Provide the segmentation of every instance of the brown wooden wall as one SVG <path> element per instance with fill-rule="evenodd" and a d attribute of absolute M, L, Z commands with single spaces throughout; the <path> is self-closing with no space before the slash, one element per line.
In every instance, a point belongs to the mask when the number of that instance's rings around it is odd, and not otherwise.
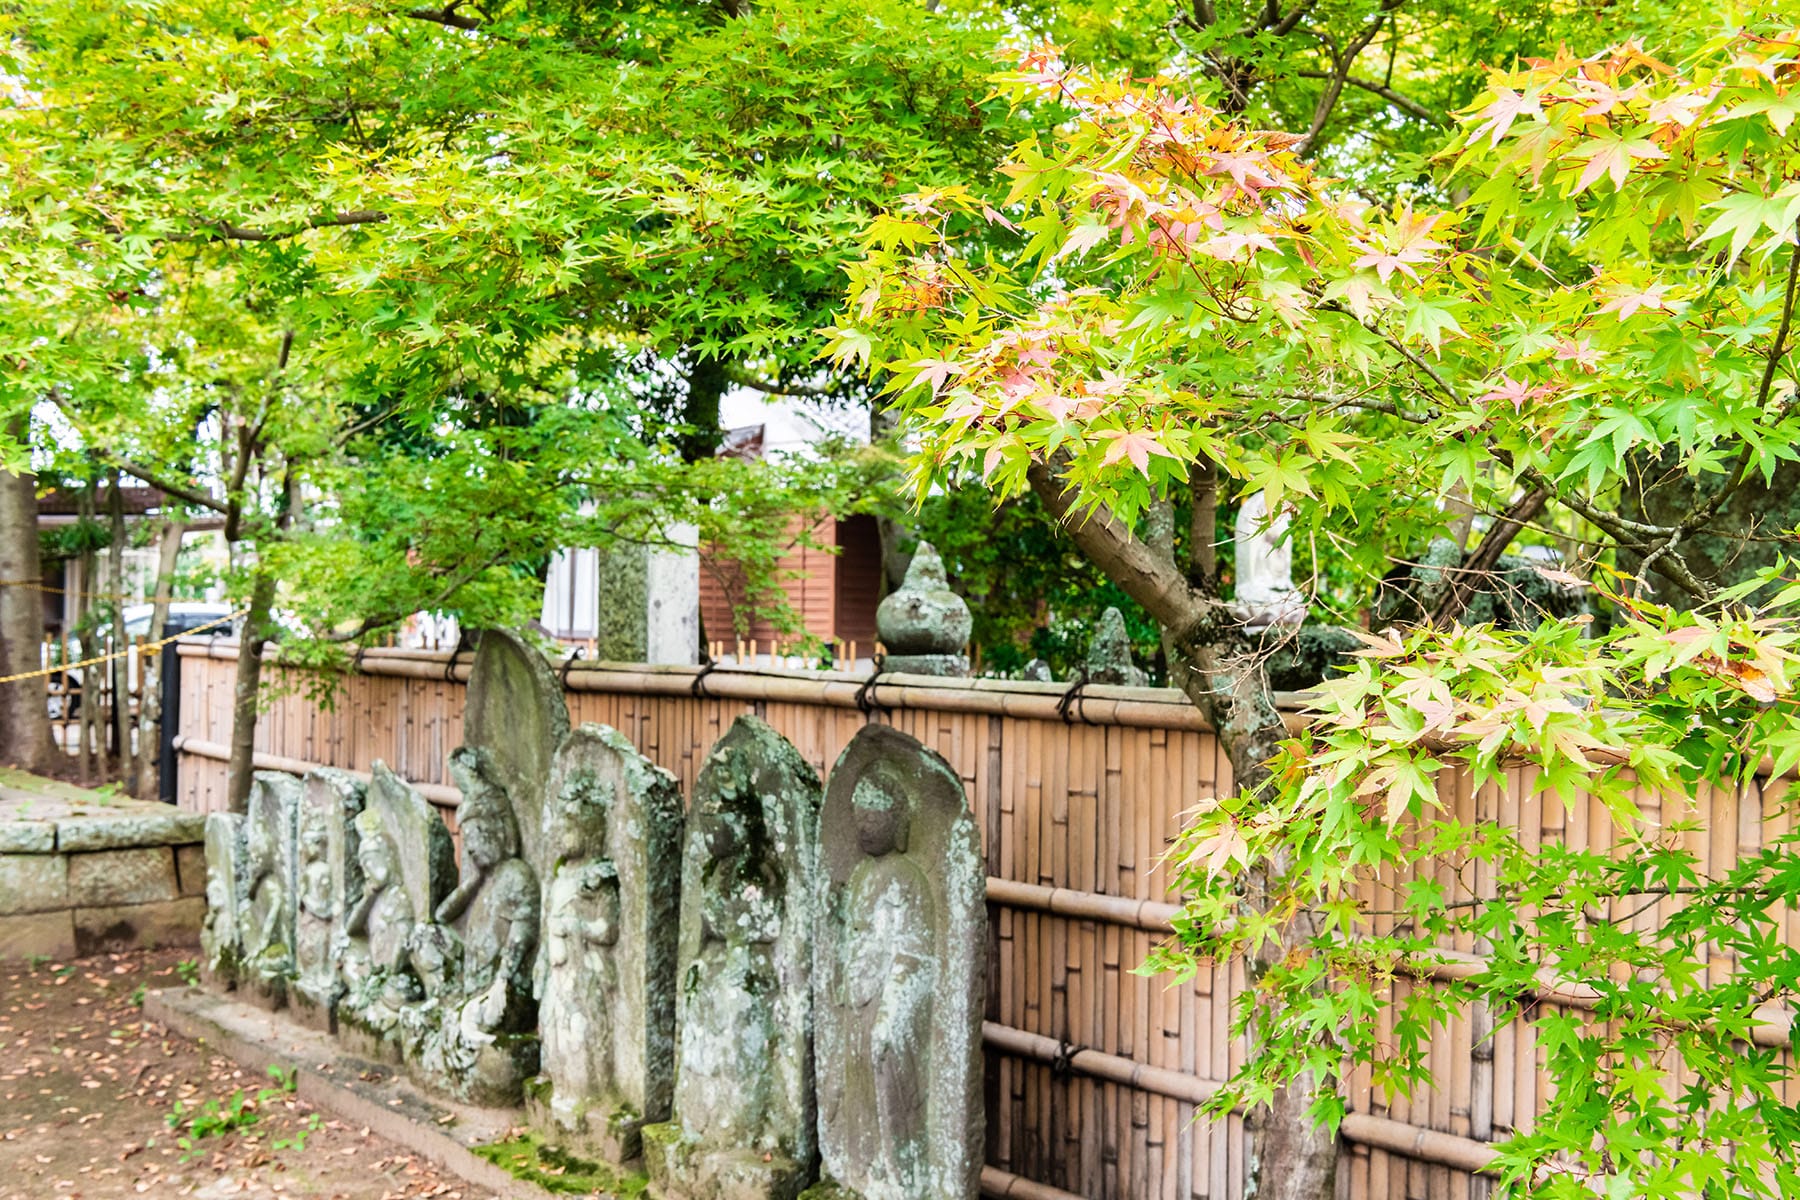
<path fill-rule="evenodd" d="M 689 670 L 672 688 L 670 676 L 582 668 L 568 698 L 572 719 L 614 725 L 690 788 L 711 745 L 739 713 L 754 711 L 787 736 L 822 774 L 865 720 L 887 720 L 944 754 L 961 776 L 984 837 L 990 875 L 1009 880 L 1147 900 L 1169 900 L 1161 854 L 1194 802 L 1230 785 L 1228 762 L 1178 694 L 1137 689 L 1094 689 L 1133 700 L 1068 724 L 1046 710 L 1043 686 L 982 685 L 990 709 L 996 696 L 1033 716 L 970 710 L 970 685 L 906 686 L 876 695 L 903 695 L 906 708 L 868 716 L 843 701 L 844 682 L 833 701 L 732 700 L 691 695 Z M 1228 1034 L 1229 1000 L 1243 980 L 1235 968 L 1215 967 L 1181 988 L 1132 974 L 1158 936 L 1136 928 L 996 904 L 992 909 L 994 952 L 988 1018 L 1001 1024 L 1207 1080 L 1223 1080 L 1238 1063 L 1242 1045 Z M 1244 1169 L 1240 1123 L 1195 1124 L 1191 1104 L 989 1051 L 990 1165 L 1094 1199 L 1237 1197 Z M 443 655 L 387 651 L 387 658 L 429 678 L 353 674 L 322 707 L 291 673 L 275 672 L 278 691 L 259 727 L 257 749 L 273 761 L 328 764 L 366 771 L 378 757 L 415 783 L 445 785 L 447 753 L 460 743 L 464 685 L 442 677 Z M 1458 1021 L 1434 1039 L 1431 1063 L 1440 1088 L 1412 1103 L 1387 1103 L 1361 1079 L 1351 1081 L 1353 1111 L 1483 1142 L 1527 1127 L 1538 1096 L 1537 1054 L 1530 1021 L 1502 1027 L 1479 1054 L 1468 1021 Z M 221 805 L 234 662 L 184 648 L 179 787 L 183 806 L 207 811 Z M 1485 1197 L 1487 1184 L 1447 1165 L 1378 1149 L 1367 1134 L 1346 1143 L 1338 1193 L 1349 1200 L 1442 1200 Z M 1531 839 L 1561 837 L 1586 845 L 1605 815 L 1542 802 L 1521 774 L 1503 795 L 1446 781 L 1444 799 L 1459 812 L 1517 826 Z M 1764 836 L 1764 796 L 1708 797 L 1721 866 Z M 1130 724 L 1106 716 L 1136 706 Z"/>

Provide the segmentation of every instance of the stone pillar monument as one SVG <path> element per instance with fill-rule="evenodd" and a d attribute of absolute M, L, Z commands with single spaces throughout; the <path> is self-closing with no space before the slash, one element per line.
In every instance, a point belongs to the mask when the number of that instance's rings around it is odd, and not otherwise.
<path fill-rule="evenodd" d="M 970 666 L 964 653 L 972 628 L 972 617 L 964 600 L 949 588 L 941 558 L 929 543 L 920 543 L 900 588 L 883 599 L 877 609 L 877 631 L 886 650 L 885 671 L 940 676 L 967 676 Z"/>
<path fill-rule="evenodd" d="M 296 821 L 301 785 L 294 776 L 270 771 L 254 773 L 244 826 L 244 853 L 239 884 L 242 905 L 237 922 L 243 951 L 238 990 L 247 998 L 271 1010 L 285 1005 L 294 966 L 296 902 Z"/>
<path fill-rule="evenodd" d="M 207 815 L 204 832 L 204 851 L 206 863 L 205 893 L 207 906 L 200 937 L 202 953 L 201 973 L 208 986 L 220 991 L 235 989 L 240 974 L 243 948 L 239 921 L 241 901 L 239 884 L 245 847 L 243 815 L 215 811 Z"/>
<path fill-rule="evenodd" d="M 328 768 L 313 770 L 303 779 L 297 822 L 295 984 L 290 993 L 290 1007 L 297 1018 L 314 1028 L 335 1031 L 336 1007 L 344 989 L 340 960 L 347 918 L 361 898 L 364 885 L 359 861 L 356 819 L 363 809 L 366 785 L 347 772 Z"/>
<path fill-rule="evenodd" d="M 815 924 L 819 780 L 791 744 L 758 718 L 741 716 L 710 754 L 696 786 L 683 855 L 678 994 L 678 1043 L 672 1119 L 642 1130 L 645 1165 L 657 1194 L 669 1200 L 793 1200 L 812 1180 L 817 1138 L 812 1035 L 812 940 Z"/>
<path fill-rule="evenodd" d="M 557 1137 L 618 1164 L 640 1157 L 642 1125 L 669 1120 L 673 1093 L 683 802 L 677 779 L 642 756 L 621 733 L 587 723 L 565 737 L 554 758 L 544 814 L 550 862 L 545 890 L 543 947 L 539 953 L 538 982 L 542 1075 L 525 1090 L 533 1120 Z"/>
<path fill-rule="evenodd" d="M 852 740 L 833 769 L 821 819 L 821 888 L 814 945 L 814 984 L 822 1183 L 807 1192 L 807 1200 L 972 1200 L 978 1193 L 984 1146 L 981 1040 L 986 954 L 985 864 L 960 780 L 944 760 L 908 735 L 887 726 L 869 724 Z"/>

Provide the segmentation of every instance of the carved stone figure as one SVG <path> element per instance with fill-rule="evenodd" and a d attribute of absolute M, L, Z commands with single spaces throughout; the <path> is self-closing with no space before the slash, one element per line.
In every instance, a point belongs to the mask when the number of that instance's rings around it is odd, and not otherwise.
<path fill-rule="evenodd" d="M 640 1156 L 642 1125 L 668 1120 L 673 1093 L 676 979 L 683 816 L 680 789 L 675 778 L 646 759 L 617 730 L 592 724 L 575 729 L 559 747 L 552 770 L 545 818 L 554 859 L 545 891 L 545 944 L 539 955 L 539 1023 L 543 1077 L 527 1094 L 534 1117 L 561 1136 L 618 1164 Z"/>
<path fill-rule="evenodd" d="M 353 1052 L 396 1064 L 404 1057 L 405 1018 L 425 1004 L 426 992 L 413 956 L 415 939 L 454 884 L 456 873 L 453 844 L 447 827 L 424 798 L 378 760 L 366 796 L 364 810 L 356 817 L 357 857 L 363 880 L 362 895 L 347 911 L 338 957 L 346 991 L 338 1006 L 338 1035 Z"/>
<path fill-rule="evenodd" d="M 683 856 L 678 1037 L 673 1118 L 643 1130 L 645 1166 L 659 1194 L 686 1200 L 791 1200 L 810 1182 L 816 1144 L 811 982 L 820 787 L 816 774 L 785 739 L 755 717 L 743 716 L 714 748 L 697 782 Z"/>
<path fill-rule="evenodd" d="M 869 1200 L 951 1200 L 978 1195 L 984 1140 L 980 1035 L 986 954 L 985 867 L 961 783 L 947 762 L 912 738 L 888 726 L 869 725 L 851 741 L 832 772 L 820 831 L 824 901 L 818 906 L 815 942 L 815 1022 L 819 1075 L 819 1128 L 823 1183 L 808 1193 L 810 1200 L 854 1196 Z"/>
<path fill-rule="evenodd" d="M 242 959 L 242 943 L 239 925 L 240 907 L 239 881 L 244 853 L 244 817 L 238 814 L 215 812 L 207 815 L 204 834 L 206 869 L 205 892 L 207 907 L 201 930 L 202 974 L 208 985 L 218 990 L 228 990 L 236 986 Z"/>
<path fill-rule="evenodd" d="M 545 814 L 550 801 L 547 792 L 555 752 L 569 734 L 570 721 L 561 686 L 544 655 L 508 630 L 483 631 L 470 677 L 464 713 L 464 746 L 478 748 L 484 756 L 484 769 L 502 789 L 516 819 L 522 857 L 546 884 L 555 855 L 548 843 L 550 829 Z"/>
<path fill-rule="evenodd" d="M 246 997 L 268 1008 L 284 1006 L 294 969 L 296 898 L 296 821 L 301 785 L 294 776 L 261 770 L 253 776 L 246 817 L 239 931 L 244 950 L 238 988 Z"/>
<path fill-rule="evenodd" d="M 972 630 L 972 617 L 965 601 L 949 588 L 941 557 L 929 543 L 920 543 L 909 566 L 902 586 L 882 600 L 877 610 L 877 630 L 886 650 L 885 669 L 893 672 L 945 676 L 967 676 L 970 667 L 963 651 Z"/>
<path fill-rule="evenodd" d="M 518 1103 L 523 1081 L 537 1071 L 536 1005 L 531 988 L 540 912 L 538 877 L 521 856 L 518 826 L 506 793 L 481 748 L 464 746 L 450 754 L 450 767 L 463 796 L 456 813 L 462 840 L 462 867 L 457 887 L 435 907 L 432 925 L 414 928 L 412 961 L 428 998 L 411 1025 L 403 1012 L 402 1027 L 418 1030 L 406 1043 L 409 1065 L 425 1084 L 459 1099 L 486 1104 Z"/>
<path fill-rule="evenodd" d="M 341 771 L 327 768 L 311 771 L 303 782 L 298 815 L 297 894 L 295 955 L 297 979 L 290 995 L 290 1006 L 299 1019 L 317 1028 L 335 1031 L 337 1003 L 345 989 L 340 960 L 345 921 L 363 893 L 363 873 L 358 861 L 356 818 L 363 810 L 365 787 L 357 778 Z"/>
<path fill-rule="evenodd" d="M 1246 497 L 1239 509 L 1234 532 L 1236 552 L 1235 612 L 1248 628 L 1255 630 L 1275 626 L 1297 626 L 1303 622 L 1308 607 L 1304 596 L 1295 588 L 1292 578 L 1292 545 L 1287 535 L 1290 521 L 1284 512 L 1270 521 L 1265 493 L 1260 490 Z"/>
<path fill-rule="evenodd" d="M 1127 686 L 1145 686 L 1147 679 L 1145 673 L 1134 664 L 1129 636 L 1121 612 L 1115 607 L 1108 607 L 1097 622 L 1085 663 L 1088 682 Z"/>

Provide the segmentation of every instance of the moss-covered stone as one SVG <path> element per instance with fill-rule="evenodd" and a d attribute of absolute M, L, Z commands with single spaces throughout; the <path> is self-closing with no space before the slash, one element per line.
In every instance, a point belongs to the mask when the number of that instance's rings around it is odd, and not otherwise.
<path fill-rule="evenodd" d="M 642 1174 L 617 1171 L 602 1164 L 581 1158 L 528 1133 L 515 1138 L 473 1147 L 473 1152 L 517 1178 L 557 1194 L 627 1198 L 641 1196 L 646 1192 L 647 1180 Z"/>

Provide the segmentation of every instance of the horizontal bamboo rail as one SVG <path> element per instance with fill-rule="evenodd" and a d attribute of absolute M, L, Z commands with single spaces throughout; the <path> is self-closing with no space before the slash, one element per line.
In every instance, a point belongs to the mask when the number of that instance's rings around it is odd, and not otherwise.
<path fill-rule="evenodd" d="M 980 1179 L 980 1191 L 982 1196 L 998 1200 L 1086 1200 L 1077 1194 L 1036 1182 L 992 1166 L 983 1166 Z"/>
<path fill-rule="evenodd" d="M 253 755 L 253 768 L 260 770 L 269 770 L 304 776 L 315 769 L 326 769 L 324 764 L 258 751 Z M 230 762 L 230 747 L 225 744 L 198 739 L 187 735 L 180 735 L 173 739 L 173 748 L 179 754 L 186 754 L 221 762 Z M 455 807 L 461 801 L 461 794 L 454 786 L 415 782 L 410 785 L 430 802 L 441 807 Z M 371 779 L 370 772 L 333 767 L 367 782 Z"/>
<path fill-rule="evenodd" d="M 1217 1091 L 1219 1084 L 1187 1073 L 1149 1066 L 1125 1057 L 1060 1043 L 1055 1039 L 990 1022 L 983 1022 L 983 1043 L 999 1052 L 1051 1064 L 1089 1076 L 1196 1105 L 1205 1104 Z M 1384 1149 L 1418 1160 L 1475 1172 L 1486 1169 L 1497 1153 L 1486 1143 L 1429 1130 L 1369 1114 L 1352 1113 L 1345 1116 L 1340 1131 L 1347 1140 Z"/>

